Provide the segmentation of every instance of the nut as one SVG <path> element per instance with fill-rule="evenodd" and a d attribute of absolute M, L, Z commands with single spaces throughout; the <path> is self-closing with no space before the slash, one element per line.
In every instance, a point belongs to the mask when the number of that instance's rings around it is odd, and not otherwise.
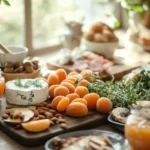
<path fill-rule="evenodd" d="M 31 120 L 34 121 L 39 120 L 39 117 L 35 117 Z"/>
<path fill-rule="evenodd" d="M 53 114 L 50 112 L 44 112 L 45 116 L 49 117 L 53 117 Z"/>
<path fill-rule="evenodd" d="M 49 109 L 49 112 L 54 113 L 58 113 L 53 109 Z"/>
<path fill-rule="evenodd" d="M 4 71 L 4 73 L 13 73 L 14 72 L 14 68 L 5 68 Z"/>
<path fill-rule="evenodd" d="M 23 121 L 25 116 L 26 115 L 22 114 L 20 116 L 20 120 Z"/>
<path fill-rule="evenodd" d="M 62 117 L 62 115 L 60 114 L 55 114 L 55 117 Z"/>
<path fill-rule="evenodd" d="M 29 66 L 31 67 L 33 65 L 31 61 L 26 61 L 26 63 L 25 61 L 23 65 L 25 68 Z"/>
<path fill-rule="evenodd" d="M 50 120 L 54 122 L 58 121 L 59 120 L 55 117 L 54 117 Z"/>
<path fill-rule="evenodd" d="M 18 119 L 20 117 L 21 113 L 22 112 L 18 112 L 18 113 L 13 114 L 13 119 Z"/>
<path fill-rule="evenodd" d="M 44 119 L 47 118 L 43 115 L 39 115 L 39 119 Z"/>
<path fill-rule="evenodd" d="M 3 114 L 2 117 L 4 119 L 8 119 L 9 118 L 8 114 Z"/>
<path fill-rule="evenodd" d="M 41 102 L 41 104 L 44 104 L 42 105 L 47 106 L 47 102 Z"/>
<path fill-rule="evenodd" d="M 24 63 L 19 62 L 15 64 L 14 67 L 17 68 L 24 65 L 22 64 Z"/>
<path fill-rule="evenodd" d="M 13 63 L 9 62 L 5 64 L 5 68 L 13 68 Z"/>
<path fill-rule="evenodd" d="M 61 128 L 66 129 L 68 128 L 68 125 L 65 123 L 61 123 L 60 126 Z"/>
<path fill-rule="evenodd" d="M 58 119 L 58 122 L 61 123 L 66 123 L 66 120 L 64 119 Z"/>
<path fill-rule="evenodd" d="M 38 117 L 39 113 L 39 111 L 38 110 L 34 110 L 34 117 Z"/>
<path fill-rule="evenodd" d="M 40 109 L 38 109 L 39 113 L 43 115 L 44 114 L 44 110 Z"/>
<path fill-rule="evenodd" d="M 51 104 L 47 104 L 46 106 L 47 108 L 51 108 Z"/>
<path fill-rule="evenodd" d="M 22 73 L 24 69 L 24 67 L 22 66 L 20 66 L 14 70 L 14 73 Z"/>
<path fill-rule="evenodd" d="M 38 109 L 47 110 L 49 110 L 49 108 L 45 107 L 38 107 Z"/>
<path fill-rule="evenodd" d="M 35 71 L 34 70 L 32 66 L 26 66 L 25 68 L 27 73 L 31 73 Z"/>

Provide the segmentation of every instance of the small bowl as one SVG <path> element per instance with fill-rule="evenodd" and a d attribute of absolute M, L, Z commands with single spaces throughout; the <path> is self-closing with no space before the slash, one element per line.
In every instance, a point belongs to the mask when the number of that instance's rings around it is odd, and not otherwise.
<path fill-rule="evenodd" d="M 33 79 L 39 77 L 40 77 L 40 69 L 37 70 L 32 73 L 3 73 L 2 71 L 2 75 L 5 79 L 5 82 L 7 82 L 11 80 L 20 79 Z"/>
<path fill-rule="evenodd" d="M 113 42 L 101 43 L 92 42 L 88 41 L 85 39 L 83 39 L 83 43 L 86 47 L 87 49 L 94 52 L 98 54 L 100 54 L 106 57 L 107 58 L 112 58 L 116 48 L 117 48 L 118 44 L 118 41 Z"/>
<path fill-rule="evenodd" d="M 3 53 L 0 49 L 0 62 L 3 67 L 5 63 L 10 62 L 15 63 L 19 62 L 23 62 L 23 61 L 27 55 L 28 51 L 28 48 L 19 46 L 7 46 L 7 48 L 11 50 L 13 54 L 9 54 Z"/>

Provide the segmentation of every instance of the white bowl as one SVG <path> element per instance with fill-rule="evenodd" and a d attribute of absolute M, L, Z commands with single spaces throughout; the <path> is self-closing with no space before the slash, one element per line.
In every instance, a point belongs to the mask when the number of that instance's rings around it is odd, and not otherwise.
<path fill-rule="evenodd" d="M 85 45 L 87 49 L 96 53 L 99 54 L 103 55 L 108 58 L 112 58 L 116 48 L 117 48 L 118 44 L 118 41 L 114 42 L 102 43 L 91 42 L 86 40 L 87 39 L 83 39 L 83 44 Z"/>
<path fill-rule="evenodd" d="M 14 46 L 7 46 L 12 52 L 12 54 L 7 54 L 3 52 L 0 50 L 0 62 L 2 65 L 2 67 L 5 63 L 10 62 L 15 63 L 19 62 L 23 62 L 23 61 L 27 55 L 28 51 L 28 48 L 24 47 Z"/>

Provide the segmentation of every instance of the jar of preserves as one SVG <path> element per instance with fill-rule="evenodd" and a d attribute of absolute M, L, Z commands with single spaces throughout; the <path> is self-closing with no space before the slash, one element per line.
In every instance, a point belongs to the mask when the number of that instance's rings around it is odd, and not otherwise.
<path fill-rule="evenodd" d="M 4 91 L 5 85 L 5 81 L 4 76 L 3 78 L 0 74 L 0 98 L 2 96 Z"/>
<path fill-rule="evenodd" d="M 131 150 L 150 150 L 150 101 L 144 101 L 144 105 L 142 105 L 140 104 L 135 106 L 131 111 L 131 113 L 128 118 L 125 127 L 125 135 L 131 148 Z"/>

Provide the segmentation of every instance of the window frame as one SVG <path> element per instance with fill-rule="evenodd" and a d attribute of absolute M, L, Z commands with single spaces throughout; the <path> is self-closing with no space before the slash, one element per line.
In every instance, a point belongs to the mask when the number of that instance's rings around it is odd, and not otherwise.
<path fill-rule="evenodd" d="M 24 31 L 25 35 L 24 35 L 25 40 L 24 43 L 25 41 L 25 46 L 28 47 L 29 51 L 29 55 L 32 55 L 43 54 L 43 52 L 46 53 L 52 51 L 59 50 L 57 49 L 62 48 L 62 44 L 60 43 L 57 44 L 44 47 L 36 48 L 33 47 L 33 37 L 32 20 L 32 0 L 24 0 L 24 22 L 25 28 L 24 26 L 25 33 Z M 117 18 L 119 19 L 121 23 L 121 28 L 122 26 L 122 21 L 123 23 L 122 19 L 123 13 L 120 3 L 119 4 L 115 4 L 117 5 L 117 9 L 116 14 Z"/>

